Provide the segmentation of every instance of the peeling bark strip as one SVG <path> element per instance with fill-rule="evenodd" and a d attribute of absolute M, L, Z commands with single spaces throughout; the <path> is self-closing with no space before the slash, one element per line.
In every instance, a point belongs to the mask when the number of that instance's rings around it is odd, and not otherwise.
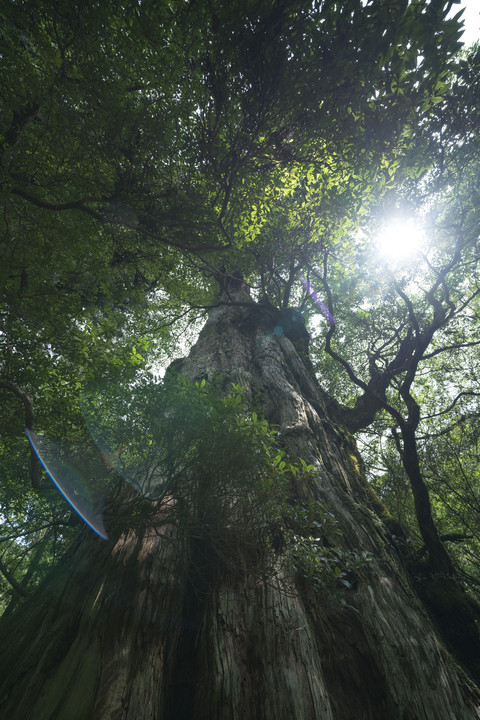
<path fill-rule="evenodd" d="M 174 366 L 192 380 L 217 377 L 246 386 L 260 401 L 266 419 L 277 425 L 290 452 L 316 467 L 312 483 L 297 490 L 305 498 L 325 502 L 345 534 L 339 539 L 346 549 L 369 552 L 373 559 L 358 569 L 355 588 L 344 593 L 344 606 L 315 591 L 305 581 L 275 576 L 260 577 L 249 571 L 227 566 L 220 576 L 198 579 L 198 559 L 207 557 L 209 550 L 174 526 L 162 526 L 162 509 L 149 517 L 149 526 L 111 532 L 112 541 L 104 544 L 87 535 L 74 555 L 2 629 L 0 714 L 13 720 L 288 720 L 472 720 L 480 717 L 480 698 L 444 650 L 388 541 L 382 524 L 371 510 L 351 440 L 327 417 L 323 393 L 286 334 L 274 334 L 272 308 L 253 304 L 215 306 L 190 356 Z"/>

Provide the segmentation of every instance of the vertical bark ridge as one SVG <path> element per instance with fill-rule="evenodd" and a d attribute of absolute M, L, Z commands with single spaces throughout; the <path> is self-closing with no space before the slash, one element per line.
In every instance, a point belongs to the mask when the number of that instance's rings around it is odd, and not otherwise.
<path fill-rule="evenodd" d="M 355 451 L 326 413 L 323 393 L 286 334 L 274 332 L 277 319 L 272 309 L 253 305 L 215 307 L 190 356 L 175 366 L 190 379 L 219 378 L 244 385 L 259 402 L 266 419 L 278 426 L 288 451 L 316 467 L 311 483 L 297 488 L 304 499 L 318 499 L 335 515 L 343 534 L 339 540 L 347 550 L 369 551 L 372 559 L 358 569 L 352 589 L 333 601 L 303 581 L 283 576 L 281 572 L 267 576 L 226 565 L 221 571 L 199 581 L 195 566 L 207 549 L 152 517 L 151 528 L 121 530 L 108 544 L 87 536 L 56 576 L 39 591 L 36 603 L 11 617 L 4 630 L 4 641 L 15 648 L 0 668 L 5 681 L 0 692 L 0 712 L 13 720 L 182 720 L 292 720 L 473 720 L 480 717 L 478 697 L 443 649 L 392 548 L 388 545 L 382 525 L 368 505 L 368 498 L 355 462 Z"/>
<path fill-rule="evenodd" d="M 378 717 L 398 718 L 402 720 L 429 720 L 433 717 L 480 718 L 473 701 L 466 703 L 462 695 L 463 681 L 459 678 L 410 586 L 393 549 L 387 546 L 381 525 L 368 505 L 368 498 L 363 484 L 344 455 L 352 450 L 344 444 L 341 432 L 328 419 L 322 392 L 287 336 L 273 332 L 272 318 L 260 308 L 240 311 L 236 308 L 221 307 L 215 310 L 197 344 L 182 366 L 182 372 L 192 378 L 222 376 L 226 381 L 239 382 L 242 377 L 253 396 L 261 398 L 262 409 L 268 421 L 279 426 L 285 443 L 293 454 L 302 457 L 316 468 L 316 482 L 304 491 L 307 496 L 325 502 L 340 524 L 346 549 L 368 551 L 372 558 L 358 573 L 357 589 L 347 594 L 345 607 L 341 610 L 323 607 L 324 603 L 316 597 L 305 606 L 300 593 L 290 601 L 290 612 L 302 617 L 308 611 L 310 633 L 317 638 L 318 653 L 324 660 L 326 686 L 316 697 L 329 697 L 327 707 L 319 717 L 334 717 L 340 720 L 371 720 Z M 229 347 L 228 356 L 208 352 L 212 335 L 217 343 Z M 347 674 L 349 691 L 344 696 L 339 678 Z M 255 323 L 248 319 L 249 313 L 259 313 Z M 346 628 L 351 628 L 354 639 L 343 634 Z M 309 706 L 310 717 L 316 717 L 314 706 Z M 276 717 L 261 712 L 258 717 Z M 209 325 L 215 328 L 214 336 Z"/>

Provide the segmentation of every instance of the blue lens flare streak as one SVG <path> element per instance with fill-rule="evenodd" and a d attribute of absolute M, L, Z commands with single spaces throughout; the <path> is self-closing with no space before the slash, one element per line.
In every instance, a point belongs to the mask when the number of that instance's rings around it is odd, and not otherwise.
<path fill-rule="evenodd" d="M 59 491 L 72 508 L 92 530 L 104 540 L 108 539 L 104 525 L 102 512 L 98 503 L 94 503 L 89 490 L 85 487 L 80 474 L 76 471 L 55 458 L 55 450 L 52 443 L 42 440 L 41 442 L 34 431 L 25 429 L 28 440 L 36 456 L 50 478 Z"/>
<path fill-rule="evenodd" d="M 307 291 L 311 296 L 314 301 L 322 312 L 332 325 L 335 325 L 335 320 L 330 312 L 326 306 L 319 298 L 317 294 L 308 281 L 303 275 L 299 273 L 298 277 Z"/>
<path fill-rule="evenodd" d="M 153 442 L 151 432 L 145 430 L 144 417 L 128 408 L 115 407 L 115 392 L 110 392 L 108 387 L 94 393 L 95 404 L 86 392 L 81 403 L 84 421 L 106 464 L 116 472 L 138 492 L 144 497 L 150 500 L 159 500 L 164 496 L 170 485 L 169 480 L 162 467 L 162 460 L 157 442 Z M 132 418 L 134 418 L 147 434 L 143 442 L 132 442 L 131 432 Z M 97 409 L 99 400 L 110 408 L 109 416 L 115 415 L 117 422 L 113 424 L 100 414 Z M 124 421 L 127 416 L 129 418 L 128 423 Z"/>

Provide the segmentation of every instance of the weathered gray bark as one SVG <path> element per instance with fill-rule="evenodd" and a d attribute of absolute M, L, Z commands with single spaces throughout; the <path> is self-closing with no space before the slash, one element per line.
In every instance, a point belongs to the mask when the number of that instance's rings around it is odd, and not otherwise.
<path fill-rule="evenodd" d="M 40 590 L 35 604 L 19 610 L 3 630 L 1 676 L 5 680 L 0 693 L 0 714 L 13 720 L 170 720 L 416 720 L 472 720 L 480 717 L 480 698 L 442 646 L 387 539 L 384 527 L 371 508 L 351 439 L 328 420 L 321 390 L 288 336 L 272 332 L 279 319 L 270 307 L 238 305 L 216 306 L 189 357 L 176 365 L 182 373 L 195 380 L 217 376 L 248 387 L 261 401 L 266 419 L 280 427 L 284 441 L 293 453 L 315 466 L 315 478 L 301 493 L 327 503 L 341 526 L 345 548 L 370 552 L 373 559 L 358 570 L 355 588 L 344 593 L 345 605 L 332 603 L 300 581 L 296 587 L 292 579 L 265 578 L 233 568 L 200 587 L 195 580 L 195 554 L 173 526 L 156 533 L 154 516 L 148 528 L 129 528 L 107 543 L 87 537 L 78 548 L 72 561 L 56 573 L 56 581 Z"/>

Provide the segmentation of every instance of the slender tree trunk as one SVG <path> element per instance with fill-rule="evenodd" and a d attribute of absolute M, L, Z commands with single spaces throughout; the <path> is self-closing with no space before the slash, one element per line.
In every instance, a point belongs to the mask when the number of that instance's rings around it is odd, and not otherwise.
<path fill-rule="evenodd" d="M 371 561 L 358 568 L 353 586 L 333 601 L 303 581 L 277 575 L 268 576 L 227 566 L 221 574 L 200 580 L 196 569 L 206 549 L 154 514 L 149 503 L 149 523 L 122 529 L 107 544 L 87 534 L 73 554 L 40 590 L 34 601 L 29 601 L 9 618 L 2 631 L 0 715 L 13 720 L 316 720 L 470 720 L 480 717 L 480 698 L 442 646 L 408 580 L 384 527 L 371 508 L 352 439 L 327 418 L 322 391 L 288 336 L 297 337 L 281 316 L 263 305 L 215 307 L 189 357 L 176 365 L 184 375 L 197 380 L 216 376 L 246 386 L 262 405 L 264 416 L 279 427 L 288 450 L 316 467 L 310 484 L 297 489 L 304 497 L 325 502 L 344 532 L 339 540 L 347 550 L 370 552 Z M 231 299 L 246 300 L 231 290 Z"/>
<path fill-rule="evenodd" d="M 420 470 L 420 463 L 417 450 L 415 428 L 405 422 L 401 427 L 403 443 L 402 461 L 409 480 L 413 496 L 418 526 L 426 547 L 429 557 L 432 571 L 452 576 L 454 572 L 452 562 L 440 538 L 433 519 L 429 494 Z"/>

